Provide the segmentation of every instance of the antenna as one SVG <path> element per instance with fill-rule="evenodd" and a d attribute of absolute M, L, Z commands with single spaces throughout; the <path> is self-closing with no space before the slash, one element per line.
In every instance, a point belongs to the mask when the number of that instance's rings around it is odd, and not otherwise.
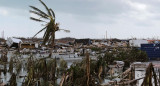
<path fill-rule="evenodd" d="M 106 31 L 106 40 L 107 38 L 107 29 Z"/>

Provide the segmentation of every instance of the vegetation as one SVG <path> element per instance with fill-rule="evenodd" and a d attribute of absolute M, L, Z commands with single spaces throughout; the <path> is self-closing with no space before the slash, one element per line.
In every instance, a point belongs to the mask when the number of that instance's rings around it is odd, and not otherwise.
<path fill-rule="evenodd" d="M 59 70 L 61 75 L 64 75 L 62 74 L 67 72 L 68 65 L 67 67 L 67 62 L 63 59 L 61 59 L 60 62 Z"/>
<path fill-rule="evenodd" d="M 104 78 L 106 78 L 109 69 L 108 65 L 114 64 L 114 61 L 120 60 L 125 62 L 125 67 L 129 67 L 130 63 L 134 62 L 139 61 L 143 62 L 148 60 L 146 53 L 142 51 L 135 48 L 120 49 L 115 49 L 111 51 L 105 51 L 104 55 L 101 53 L 102 49 L 100 48 L 91 48 L 92 51 L 98 51 L 100 54 L 97 58 L 96 60 L 91 60 L 90 56 L 89 58 L 89 53 L 86 53 L 85 58 L 81 61 L 83 62 L 79 62 L 73 63 L 68 69 L 67 62 L 63 59 L 61 59 L 59 63 L 58 63 L 56 58 L 46 58 L 48 57 L 41 58 L 37 58 L 32 55 L 32 54 L 26 59 L 22 59 L 19 53 L 15 53 L 15 56 L 11 57 L 9 62 L 7 63 L 8 59 L 7 54 L 3 55 L 2 56 L 0 61 L 2 62 L 4 68 L 3 69 L 4 75 L 5 75 L 7 71 L 11 74 L 11 77 L 9 81 L 8 85 L 12 86 L 16 86 L 17 84 L 17 75 L 18 77 L 23 67 L 27 73 L 25 76 L 20 76 L 24 78 L 22 85 L 23 86 L 58 86 L 56 85 L 65 86 L 97 86 L 101 84 Z M 44 12 L 37 8 L 33 6 L 30 6 L 32 10 L 30 10 L 30 12 L 39 16 L 39 18 L 36 18 L 30 17 L 32 20 L 44 23 L 45 25 L 41 30 L 34 35 L 34 37 L 38 34 L 43 31 L 45 31 L 44 35 L 43 36 L 43 45 L 47 45 L 51 47 L 50 53 L 50 57 L 52 56 L 52 52 L 54 48 L 55 44 L 55 32 L 60 30 L 64 30 L 65 32 L 69 32 L 69 30 L 60 29 L 58 23 L 56 23 L 55 18 L 55 14 L 51 8 L 48 8 L 42 0 L 39 0 L 40 2 L 45 8 L 47 12 Z M 151 65 L 150 69 L 146 69 L 150 72 L 146 73 L 146 76 L 144 80 L 150 80 L 149 84 L 150 82 L 151 84 L 151 79 L 149 76 L 152 76 L 152 71 L 155 79 L 155 74 L 153 69 L 153 65 Z M 62 78 L 61 79 L 60 83 L 56 83 L 58 78 Z M 147 83 L 144 81 L 143 84 L 145 86 Z M 9 70 L 7 67 L 8 63 L 9 65 Z M 148 77 L 147 75 L 148 73 L 150 73 Z M 83 48 L 83 52 L 84 54 L 84 50 Z"/>
<path fill-rule="evenodd" d="M 3 71 L 5 75 L 7 71 L 11 74 L 11 78 L 8 84 L 17 84 L 16 82 L 15 76 L 20 76 L 24 78 L 23 86 L 31 86 L 35 85 L 42 86 L 57 86 L 58 84 L 61 86 L 91 86 L 100 85 L 103 81 L 104 78 L 106 78 L 109 71 L 110 70 L 108 66 L 115 63 L 114 62 L 114 61 L 119 60 L 124 61 L 126 65 L 127 68 L 131 62 L 140 61 L 148 61 L 147 56 L 145 52 L 139 50 L 134 48 L 129 48 L 131 49 L 116 49 L 112 51 L 105 51 L 107 52 L 103 55 L 99 55 L 97 58 L 97 60 L 91 60 L 88 54 L 84 55 L 87 57 L 80 62 L 73 63 L 68 69 L 67 63 L 64 59 L 60 59 L 60 60 L 58 63 L 56 59 L 44 57 L 42 58 L 37 58 L 32 55 L 32 54 L 26 59 L 22 58 L 20 54 L 16 53 L 15 54 L 10 60 L 9 63 L 5 63 L 3 63 L 4 68 Z M 24 76 L 19 75 L 22 68 L 26 70 L 28 75 Z M 61 78 L 61 82 L 59 83 L 57 83 L 57 79 L 60 78 Z M 9 69 L 7 68 L 6 64 L 8 64 Z"/>
<path fill-rule="evenodd" d="M 59 23 L 56 23 L 55 19 L 55 15 L 54 11 L 50 8 L 48 8 L 46 4 L 41 0 L 39 0 L 41 3 L 45 8 L 47 12 L 43 12 L 43 11 L 34 6 L 29 6 L 33 9 L 31 10 L 30 11 L 30 12 L 37 15 L 38 16 L 40 17 L 38 18 L 31 17 L 29 18 L 35 21 L 44 23 L 45 26 L 39 31 L 34 35 L 34 37 L 41 32 L 45 30 L 43 37 L 43 45 L 47 44 L 51 46 L 49 47 L 53 47 L 52 48 L 50 52 L 50 57 L 52 54 L 52 52 L 55 45 L 54 42 L 55 44 L 55 32 L 61 30 L 65 31 L 66 32 L 70 32 L 69 30 L 61 29 L 59 27 Z"/>
<path fill-rule="evenodd" d="M 93 47 L 90 49 L 93 51 L 101 51 L 102 49 L 101 48 Z"/>
<path fill-rule="evenodd" d="M 12 86 L 17 86 L 16 78 L 16 74 L 13 73 L 9 81 L 9 85 Z"/>
<path fill-rule="evenodd" d="M 95 69 L 96 69 L 94 65 L 97 63 L 94 61 L 90 61 L 89 55 L 88 57 L 87 55 L 86 60 L 85 58 L 82 62 L 78 63 L 73 63 L 69 69 L 67 70 L 68 72 L 66 73 L 70 73 L 68 75 L 68 79 L 66 79 L 63 85 L 64 86 L 73 86 L 71 85 L 78 86 L 93 86 L 97 85 L 95 83 L 96 79 L 95 76 L 96 78 Z"/>
<path fill-rule="evenodd" d="M 129 67 L 130 63 L 137 62 L 145 62 L 149 60 L 146 53 L 145 52 L 140 50 L 136 48 L 130 48 L 128 49 L 117 49 L 116 51 L 106 52 L 103 58 L 104 58 L 104 59 L 107 63 L 108 64 L 113 64 L 114 61 L 124 61 L 125 62 L 125 66 Z"/>

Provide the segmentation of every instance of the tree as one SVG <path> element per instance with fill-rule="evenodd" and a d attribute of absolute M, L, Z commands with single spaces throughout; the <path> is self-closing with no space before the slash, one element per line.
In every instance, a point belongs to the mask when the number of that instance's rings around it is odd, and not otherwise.
<path fill-rule="evenodd" d="M 42 11 L 36 7 L 32 6 L 29 7 L 33 10 L 30 10 L 30 13 L 36 14 L 36 15 L 40 17 L 38 18 L 30 17 L 30 19 L 35 21 L 45 23 L 45 26 L 32 37 L 34 37 L 41 32 L 45 30 L 43 37 L 43 45 L 46 45 L 47 44 L 51 46 L 50 57 L 52 54 L 52 52 L 55 45 L 55 32 L 61 30 L 65 31 L 66 32 L 70 32 L 69 30 L 61 29 L 59 27 L 59 23 L 56 23 L 55 20 L 55 15 L 54 11 L 50 8 L 47 7 L 45 3 L 41 0 L 39 0 L 41 3 L 45 8 L 47 12 L 47 13 Z"/>

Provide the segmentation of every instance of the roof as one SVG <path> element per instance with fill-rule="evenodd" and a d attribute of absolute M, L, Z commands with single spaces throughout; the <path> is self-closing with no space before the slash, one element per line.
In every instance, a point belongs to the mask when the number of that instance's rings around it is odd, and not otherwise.
<path fill-rule="evenodd" d="M 18 43 L 22 41 L 20 39 L 12 38 L 11 39 L 12 41 L 16 43 Z"/>

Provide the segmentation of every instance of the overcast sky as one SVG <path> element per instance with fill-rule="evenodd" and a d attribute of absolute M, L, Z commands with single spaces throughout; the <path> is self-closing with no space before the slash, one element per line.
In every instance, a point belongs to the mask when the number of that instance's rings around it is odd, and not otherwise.
<path fill-rule="evenodd" d="M 53 9 L 56 15 L 56 22 L 60 22 L 60 28 L 65 29 L 67 29 L 71 31 L 70 33 L 66 33 L 62 31 L 58 32 L 56 32 L 56 38 L 68 37 L 83 38 L 104 38 L 106 34 L 106 30 L 107 32 L 107 37 L 110 38 L 122 38 L 120 39 L 136 37 L 137 38 L 158 38 L 160 35 L 160 0 L 43 0 L 46 4 L 48 7 Z M 40 3 L 38 0 L 0 0 L 0 35 L 4 29 L 5 38 L 6 37 L 18 36 L 21 37 L 31 37 L 42 28 L 41 23 L 38 23 L 29 19 L 30 16 L 33 16 L 29 13 L 30 7 L 29 9 L 29 5 L 32 5 L 37 7 L 45 11 L 44 7 Z M 38 35 L 38 37 L 42 37 L 43 33 L 42 33 Z"/>

